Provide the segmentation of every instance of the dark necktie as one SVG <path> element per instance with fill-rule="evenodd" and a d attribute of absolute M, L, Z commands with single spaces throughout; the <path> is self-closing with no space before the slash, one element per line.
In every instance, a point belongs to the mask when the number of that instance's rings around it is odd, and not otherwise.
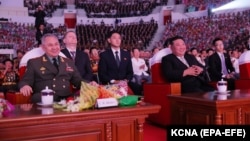
<path fill-rule="evenodd" d="M 76 52 L 74 51 L 69 52 L 71 53 L 71 56 L 73 60 L 75 60 L 75 56 Z"/>
<path fill-rule="evenodd" d="M 115 51 L 115 57 L 118 68 L 120 64 L 120 60 L 118 55 L 118 51 Z"/>
<path fill-rule="evenodd" d="M 57 59 L 55 58 L 51 59 L 53 60 L 53 64 L 57 69 L 58 71 L 58 66 Z"/>

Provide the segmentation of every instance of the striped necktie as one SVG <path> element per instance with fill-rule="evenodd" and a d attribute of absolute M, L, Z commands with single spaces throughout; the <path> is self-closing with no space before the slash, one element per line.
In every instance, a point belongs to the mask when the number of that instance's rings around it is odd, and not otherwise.
<path fill-rule="evenodd" d="M 228 73 L 227 68 L 225 62 L 224 54 L 220 54 L 220 56 L 222 67 L 222 73 L 225 75 L 229 74 Z"/>
<path fill-rule="evenodd" d="M 74 51 L 69 52 L 71 53 L 71 56 L 73 60 L 75 60 L 75 56 L 76 52 Z"/>
<path fill-rule="evenodd" d="M 115 57 L 118 68 L 120 64 L 120 60 L 118 55 L 118 51 L 115 51 Z"/>

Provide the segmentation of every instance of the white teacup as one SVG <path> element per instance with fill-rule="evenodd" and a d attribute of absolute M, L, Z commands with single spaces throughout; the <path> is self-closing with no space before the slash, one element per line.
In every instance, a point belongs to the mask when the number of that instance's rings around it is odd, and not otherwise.
<path fill-rule="evenodd" d="M 47 105 L 53 104 L 53 95 L 42 95 L 41 99 L 42 103 L 42 104 Z"/>
<path fill-rule="evenodd" d="M 217 86 L 218 92 L 224 93 L 222 92 L 227 92 L 227 82 L 222 80 L 223 81 L 219 81 L 217 84 Z"/>
<path fill-rule="evenodd" d="M 49 90 L 47 86 L 46 85 L 46 89 L 42 90 L 41 93 L 41 100 L 42 104 L 47 105 L 53 104 L 54 95 L 54 91 L 50 89 Z"/>

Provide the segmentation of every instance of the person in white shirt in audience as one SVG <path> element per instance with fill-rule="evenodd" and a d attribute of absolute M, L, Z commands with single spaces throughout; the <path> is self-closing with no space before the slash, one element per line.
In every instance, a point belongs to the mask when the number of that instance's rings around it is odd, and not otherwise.
<path fill-rule="evenodd" d="M 145 60 L 141 58 L 140 57 L 140 50 L 137 48 L 133 48 L 132 50 L 132 54 L 133 56 L 131 60 L 132 60 L 132 65 L 134 74 L 133 78 L 134 77 L 136 83 L 140 85 L 142 85 L 142 83 L 143 81 L 148 83 L 151 82 L 151 78 L 149 74 L 147 73 L 148 69 L 148 65 L 147 67 Z"/>
<path fill-rule="evenodd" d="M 199 63 L 201 63 L 204 67 L 206 65 L 204 61 L 203 62 L 200 56 L 200 53 L 199 53 L 197 48 L 194 47 L 190 49 L 191 53 L 191 55 L 195 56 L 195 57 Z"/>
<path fill-rule="evenodd" d="M 233 49 L 230 57 L 231 57 L 232 64 L 235 70 L 235 74 L 234 75 L 236 79 L 239 79 L 239 72 L 240 74 L 239 67 L 239 59 L 238 61 L 239 57 L 239 51 L 236 49 L 234 49 L 234 51 Z"/>

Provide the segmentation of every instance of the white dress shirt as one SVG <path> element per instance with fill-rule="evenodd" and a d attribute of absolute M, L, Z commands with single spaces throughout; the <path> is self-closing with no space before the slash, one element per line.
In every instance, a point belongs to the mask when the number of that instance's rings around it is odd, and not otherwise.
<path fill-rule="evenodd" d="M 148 69 L 148 68 L 146 64 L 144 59 L 139 58 L 137 59 L 133 57 L 132 56 L 131 62 L 132 60 L 132 65 L 134 74 L 139 75 L 145 74 L 143 75 L 147 76 L 150 75 L 146 72 Z M 144 69 L 140 69 L 140 66 L 144 65 L 145 65 Z"/>
<path fill-rule="evenodd" d="M 238 73 L 240 73 L 239 68 L 239 62 L 238 58 L 232 57 L 231 56 L 231 60 L 234 68 L 235 68 L 235 72 Z"/>

